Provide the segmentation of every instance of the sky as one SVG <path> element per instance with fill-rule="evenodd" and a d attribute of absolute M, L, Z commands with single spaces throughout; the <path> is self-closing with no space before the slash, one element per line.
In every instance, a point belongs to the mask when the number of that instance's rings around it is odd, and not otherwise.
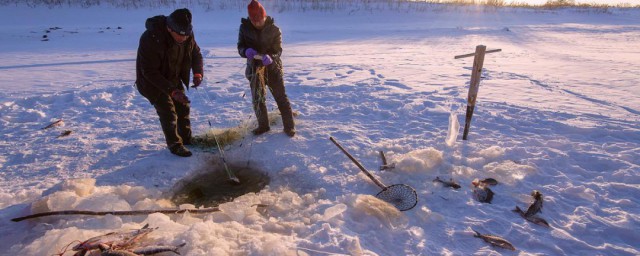
<path fill-rule="evenodd" d="M 202 208 L 198 201 L 176 202 L 173 197 L 186 189 L 210 199 L 208 187 L 237 191 L 227 184 L 220 150 L 194 147 L 191 158 L 174 157 L 166 148 L 155 110 L 135 89 L 135 55 L 146 17 L 172 12 L 167 8 L 125 10 L 107 7 L 75 8 L 35 8 L 24 6 L 0 7 L 0 199 L 0 255 L 49 255 L 61 253 L 67 245 L 113 232 L 130 232 L 148 225 L 153 230 L 126 251 L 159 245 L 174 246 L 184 255 L 639 255 L 640 201 L 640 74 L 633 69 L 640 66 L 640 12 L 636 9 L 611 9 L 605 13 L 576 9 L 544 10 L 505 8 L 479 11 L 477 7 L 443 6 L 419 12 L 351 9 L 329 12 L 302 10 L 268 11 L 283 31 L 283 61 L 286 90 L 296 114 L 296 137 L 285 136 L 272 97 L 268 97 L 269 111 L 276 117 L 268 133 L 256 137 L 249 133 L 256 126 L 244 72 L 245 60 L 238 55 L 236 47 L 238 29 L 244 10 L 215 11 L 193 10 L 194 30 L 205 61 L 205 79 L 199 90 L 189 90 L 194 135 L 234 130 L 243 136 L 224 149 L 225 160 L 243 183 L 237 189 L 251 187 L 269 177 L 266 186 L 218 205 L 217 212 L 202 214 L 190 212 L 179 214 L 157 213 L 132 216 L 56 216 L 13 222 L 12 218 L 43 212 L 68 210 L 113 211 Z M 328 139 L 332 136 L 384 185 L 403 184 L 415 189 L 418 200 L 416 207 L 403 212 L 374 196 L 382 190 Z M 473 52 L 478 44 L 502 51 L 485 55 L 479 92 L 467 141 L 462 139 L 473 58 L 454 59 L 454 56 Z M 531 204 L 534 189 L 543 194 L 544 208 L 535 216 L 545 219 L 551 227 L 538 226 L 511 211 L 517 206 L 524 209 Z M 475 200 L 472 180 L 494 177 L 499 183 L 489 188 L 496 194 L 490 204 Z M 514 245 L 516 252 L 492 246 L 474 236 L 474 230 L 504 238 Z M 381 171 L 380 150 L 396 168 Z M 437 178 L 458 182 L 459 190 L 432 181 Z M 213 189 L 215 197 L 229 197 L 231 193 Z M 196 182 L 213 178 L 216 183 L 196 186 Z M 59 126 L 42 129 L 60 119 Z"/>

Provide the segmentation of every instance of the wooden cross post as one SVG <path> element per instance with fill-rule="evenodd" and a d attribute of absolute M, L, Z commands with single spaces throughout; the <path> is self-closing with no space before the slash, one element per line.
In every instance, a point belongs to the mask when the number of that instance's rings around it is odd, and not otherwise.
<path fill-rule="evenodd" d="M 479 88 L 479 85 L 481 77 L 481 72 L 483 67 L 484 57 L 486 53 L 500 52 L 501 49 L 486 50 L 486 46 L 482 45 L 477 45 L 474 53 L 467 54 L 455 56 L 455 59 L 464 58 L 474 56 L 474 60 L 472 72 L 471 77 L 470 86 L 468 94 L 468 101 L 466 113 L 465 124 L 463 136 L 463 140 L 467 140 L 467 137 L 470 126 L 471 119 L 472 117 Z"/>

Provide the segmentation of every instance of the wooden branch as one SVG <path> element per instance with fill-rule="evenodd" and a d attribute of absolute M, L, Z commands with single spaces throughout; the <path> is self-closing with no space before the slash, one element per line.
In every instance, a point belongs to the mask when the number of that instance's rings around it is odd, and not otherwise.
<path fill-rule="evenodd" d="M 382 165 L 387 165 L 387 163 L 388 165 L 387 160 L 383 151 L 379 151 L 379 153 L 381 157 L 382 161 Z"/>
<path fill-rule="evenodd" d="M 178 214 L 182 213 L 187 212 L 198 214 L 214 212 L 220 211 L 218 207 L 211 207 L 213 208 L 193 209 L 176 209 L 154 210 L 148 210 L 126 211 L 106 211 L 102 212 L 88 211 L 77 210 L 57 211 L 39 213 L 21 217 L 12 219 L 11 220 L 15 222 L 19 222 L 23 220 L 42 217 L 48 216 L 69 215 L 85 215 L 98 216 L 109 215 L 109 214 L 118 216 L 129 215 L 146 215 L 154 213 L 173 214 Z"/>

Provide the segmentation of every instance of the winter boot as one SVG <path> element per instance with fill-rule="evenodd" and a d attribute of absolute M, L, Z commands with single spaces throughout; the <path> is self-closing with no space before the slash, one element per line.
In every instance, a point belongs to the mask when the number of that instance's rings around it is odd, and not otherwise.
<path fill-rule="evenodd" d="M 286 136 L 292 137 L 294 136 L 296 132 L 295 127 L 295 122 L 294 122 L 292 110 L 289 102 L 288 99 L 282 103 L 278 105 L 280 111 L 283 124 L 284 127 L 283 131 L 288 135 Z"/>
<path fill-rule="evenodd" d="M 260 135 L 265 133 L 269 131 L 270 131 L 270 127 L 268 126 L 264 127 L 266 126 L 259 127 L 261 126 L 257 127 L 256 129 L 252 130 L 252 133 L 255 135 Z"/>
<path fill-rule="evenodd" d="M 182 157 L 190 157 L 192 154 L 187 148 L 180 144 L 176 144 L 170 148 L 171 153 Z"/>
<path fill-rule="evenodd" d="M 286 128 L 283 130 L 286 135 L 290 137 L 294 137 L 296 133 L 296 132 L 295 128 L 288 129 Z"/>

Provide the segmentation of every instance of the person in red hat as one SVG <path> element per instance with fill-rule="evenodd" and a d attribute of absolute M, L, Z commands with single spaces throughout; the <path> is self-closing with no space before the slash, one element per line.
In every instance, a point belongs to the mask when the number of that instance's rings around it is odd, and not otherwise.
<path fill-rule="evenodd" d="M 195 40 L 192 30 L 192 16 L 190 11 L 185 8 L 176 10 L 168 16 L 160 15 L 149 18 L 145 22 L 146 30 L 141 36 L 137 53 L 136 66 L 136 86 L 138 90 L 154 107 L 158 115 L 167 145 L 171 153 L 185 158 L 193 154 L 183 145 L 190 145 L 192 136 L 189 116 L 190 110 L 190 102 L 185 93 L 185 85 L 188 90 L 190 78 L 190 71 L 193 71 L 193 83 L 196 88 L 203 80 L 203 60 L 200 49 Z"/>
<path fill-rule="evenodd" d="M 282 117 L 284 131 L 289 137 L 293 137 L 296 133 L 291 105 L 285 91 L 283 76 L 283 69 L 282 62 L 280 57 L 282 53 L 282 36 L 281 31 L 275 23 L 273 18 L 267 15 L 266 10 L 258 1 L 252 0 L 248 6 L 248 18 L 242 18 L 239 32 L 239 36 L 237 44 L 239 55 L 247 59 L 247 65 L 245 74 L 250 83 L 254 111 L 256 115 L 258 123 L 258 127 L 252 131 L 254 135 L 259 135 L 269 131 L 270 129 L 266 104 L 265 100 L 266 88 L 260 85 L 259 79 L 256 74 L 257 69 L 262 66 L 265 66 L 264 79 L 265 83 L 269 88 L 276 102 Z"/>

